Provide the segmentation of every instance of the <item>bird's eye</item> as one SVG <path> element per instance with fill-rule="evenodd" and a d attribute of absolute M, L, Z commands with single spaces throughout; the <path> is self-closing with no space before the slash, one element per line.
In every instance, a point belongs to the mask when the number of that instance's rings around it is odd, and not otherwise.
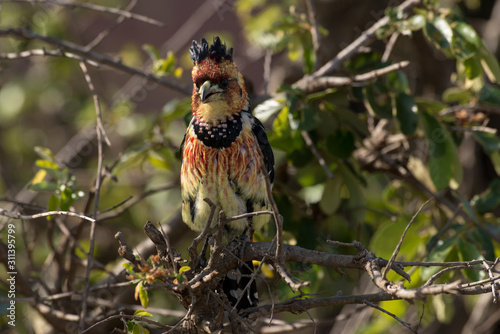
<path fill-rule="evenodd" d="M 228 78 L 223 78 L 220 82 L 220 84 L 221 88 L 226 88 L 228 85 Z"/>

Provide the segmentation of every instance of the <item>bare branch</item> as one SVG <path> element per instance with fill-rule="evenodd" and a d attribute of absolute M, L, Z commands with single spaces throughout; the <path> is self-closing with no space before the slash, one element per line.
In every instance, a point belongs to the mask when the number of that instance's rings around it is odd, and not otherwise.
<path fill-rule="evenodd" d="M 359 51 L 359 49 L 369 43 L 375 36 L 377 30 L 381 27 L 389 23 L 389 16 L 385 16 L 378 21 L 365 31 L 355 40 L 349 45 L 341 51 L 331 60 L 314 73 L 311 77 L 316 78 L 324 75 L 338 69 L 343 62 Z M 397 7 L 397 10 L 404 12 L 421 3 L 421 0 L 407 0 Z M 307 77 L 301 80 L 308 80 Z"/>
<path fill-rule="evenodd" d="M 51 45 L 55 46 L 60 49 L 65 53 L 66 51 L 74 53 L 93 61 L 133 75 L 137 75 L 144 78 L 154 81 L 164 86 L 175 90 L 187 95 L 191 93 L 191 89 L 187 87 L 184 87 L 175 81 L 168 78 L 157 76 L 139 69 L 128 66 L 122 63 L 121 59 L 112 57 L 92 50 L 87 50 L 86 48 L 68 41 L 64 41 L 53 37 L 40 35 L 26 28 L 12 28 L 8 29 L 0 29 L 0 36 L 12 36 L 26 40 L 39 40 Z"/>
<path fill-rule="evenodd" d="M 313 93 L 335 87 L 349 86 L 355 84 L 360 84 L 368 81 L 372 81 L 382 76 L 391 72 L 405 68 L 411 64 L 407 61 L 402 61 L 383 68 L 356 75 L 353 77 L 340 77 L 336 76 L 318 77 L 313 80 L 307 80 L 298 82 L 294 86 L 303 90 L 307 93 Z"/>
<path fill-rule="evenodd" d="M 78 213 L 65 211 L 49 211 L 35 214 L 31 215 L 24 215 L 19 213 L 7 211 L 0 208 L 0 215 L 10 218 L 17 219 L 31 220 L 40 218 L 45 217 L 57 215 L 61 215 L 79 218 L 94 223 L 96 219 Z"/>
<path fill-rule="evenodd" d="M 103 158 L 103 140 L 107 140 L 109 146 L 110 143 L 106 136 L 104 128 L 102 124 L 102 117 L 99 100 L 97 94 L 95 93 L 94 86 L 87 70 L 86 66 L 83 62 L 79 62 L 90 90 L 93 95 L 95 105 L 97 122 L 96 128 L 98 153 L 97 174 L 95 184 L 93 213 L 94 217 L 97 217 L 101 186 L 102 182 Z M 87 254 L 87 265 L 85 271 L 85 280 L 80 317 L 80 322 L 79 326 L 81 330 L 85 329 L 87 309 L 87 299 L 90 286 L 90 273 L 93 265 L 96 230 L 96 221 L 91 223 L 89 238 L 89 250 Z"/>
<path fill-rule="evenodd" d="M 388 311 L 369 301 L 364 301 L 364 305 L 365 304 L 382 312 L 392 317 L 404 326 L 414 333 L 417 333 L 417 331 L 411 327 L 411 325 L 401 319 L 394 314 Z"/>

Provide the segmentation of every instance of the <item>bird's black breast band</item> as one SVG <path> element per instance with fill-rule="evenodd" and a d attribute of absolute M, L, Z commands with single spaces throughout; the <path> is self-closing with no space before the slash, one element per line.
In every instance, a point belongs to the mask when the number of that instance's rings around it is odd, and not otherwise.
<path fill-rule="evenodd" d="M 194 120 L 193 124 L 194 132 L 199 140 L 206 146 L 213 148 L 228 148 L 238 137 L 242 129 L 242 120 L 240 115 L 235 115 L 228 118 L 227 121 L 214 125 L 209 124 L 199 120 Z"/>

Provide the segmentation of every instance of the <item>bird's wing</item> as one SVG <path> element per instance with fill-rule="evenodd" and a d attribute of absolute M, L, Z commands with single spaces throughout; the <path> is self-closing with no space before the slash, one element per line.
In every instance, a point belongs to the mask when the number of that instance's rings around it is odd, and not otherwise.
<path fill-rule="evenodd" d="M 274 155 L 271 147 L 268 140 L 265 129 L 262 123 L 255 117 L 252 114 L 251 117 L 253 122 L 252 127 L 252 131 L 259 144 L 269 176 L 270 182 L 273 183 L 274 179 Z"/>

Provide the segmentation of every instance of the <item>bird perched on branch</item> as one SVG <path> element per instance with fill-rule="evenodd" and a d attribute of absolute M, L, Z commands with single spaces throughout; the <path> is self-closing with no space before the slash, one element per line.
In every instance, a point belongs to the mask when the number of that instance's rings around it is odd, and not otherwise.
<path fill-rule="evenodd" d="M 270 209 L 269 200 L 266 193 L 265 177 L 261 171 L 262 162 L 272 183 L 274 176 L 274 157 L 262 123 L 251 114 L 248 95 L 242 74 L 238 70 L 233 60 L 233 48 L 228 50 L 217 36 L 211 46 L 203 37 L 200 44 L 194 41 L 190 50 L 190 56 L 193 62 L 192 77 L 193 82 L 192 105 L 193 116 L 181 145 L 182 160 L 181 177 L 182 201 L 182 216 L 185 223 L 195 231 L 202 231 L 209 220 L 210 208 L 203 199 L 208 198 L 217 206 L 217 212 L 223 209 L 227 217 Z M 250 232 L 261 229 L 269 220 L 269 215 L 260 215 L 228 222 L 224 227 L 223 243 L 227 244 L 244 234 L 251 238 Z M 225 277 L 224 290 L 230 302 L 234 305 L 249 280 L 237 275 L 249 271 L 243 267 L 231 278 Z M 237 308 L 242 309 L 256 304 L 256 298 L 251 291 L 246 298 L 242 298 Z M 216 214 L 211 224 L 215 224 L 218 218 Z"/>

